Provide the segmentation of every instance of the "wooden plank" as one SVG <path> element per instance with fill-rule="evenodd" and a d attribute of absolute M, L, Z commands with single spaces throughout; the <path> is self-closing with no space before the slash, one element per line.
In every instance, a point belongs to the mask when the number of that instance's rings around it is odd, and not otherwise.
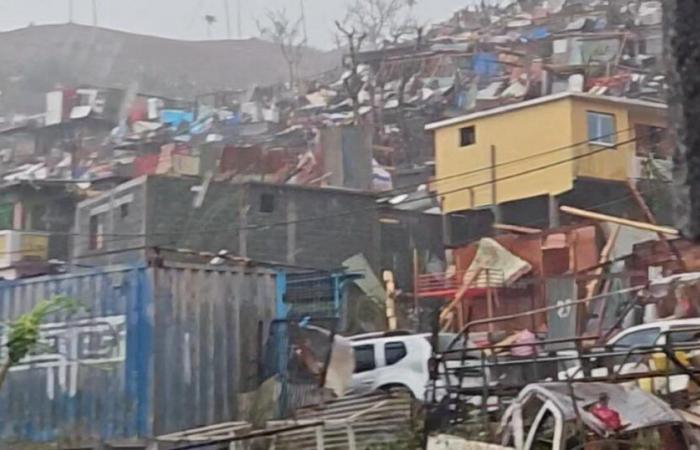
<path fill-rule="evenodd" d="M 680 236 L 679 230 L 669 227 L 655 225 L 604 214 L 589 211 L 577 208 L 567 206 L 563 206 L 559 209 L 565 213 L 576 216 L 604 222 L 608 222 L 631 227 L 642 230 L 666 234 L 672 236 Z"/>

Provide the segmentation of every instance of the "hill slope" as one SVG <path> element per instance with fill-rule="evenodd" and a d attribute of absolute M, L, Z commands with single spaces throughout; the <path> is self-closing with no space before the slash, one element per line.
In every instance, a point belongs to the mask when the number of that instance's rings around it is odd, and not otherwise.
<path fill-rule="evenodd" d="M 140 92 L 171 97 L 191 97 L 196 94 L 222 89 L 235 89 L 286 81 L 287 67 L 276 44 L 257 39 L 214 41 L 182 41 L 72 24 L 37 26 L 0 33 L 0 110 L 21 112 L 37 112 L 43 110 L 44 100 L 43 93 L 60 85 L 90 84 L 107 87 L 125 87 L 136 80 Z M 302 66 L 304 75 L 317 74 L 337 67 L 340 60 L 338 53 L 309 49 L 305 54 Z"/>

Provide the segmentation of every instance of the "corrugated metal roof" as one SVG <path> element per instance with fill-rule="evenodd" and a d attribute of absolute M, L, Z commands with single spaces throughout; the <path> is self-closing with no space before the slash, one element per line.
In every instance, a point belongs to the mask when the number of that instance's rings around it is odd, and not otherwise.
<path fill-rule="evenodd" d="M 288 426 L 296 424 L 321 422 L 324 449 L 348 449 L 353 438 L 358 449 L 386 442 L 396 442 L 403 433 L 410 429 L 412 413 L 412 398 L 406 394 L 376 392 L 372 394 L 360 396 L 349 396 L 320 405 L 305 407 L 295 412 L 296 421 L 268 422 L 268 428 Z M 306 428 L 278 434 L 275 447 L 299 450 L 313 450 L 317 448 L 319 428 Z"/>

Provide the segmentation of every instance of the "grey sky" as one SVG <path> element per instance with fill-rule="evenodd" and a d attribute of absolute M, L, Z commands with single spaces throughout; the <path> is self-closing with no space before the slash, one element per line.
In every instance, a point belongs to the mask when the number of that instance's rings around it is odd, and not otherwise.
<path fill-rule="evenodd" d="M 225 0 L 96 0 L 98 7 L 98 21 L 101 26 L 139 33 L 156 35 L 180 39 L 207 39 L 207 31 L 203 16 L 207 14 L 218 16 L 219 21 L 212 29 L 212 38 L 226 38 L 226 27 L 224 9 Z M 36 25 L 67 22 L 70 0 L 3 0 L 0 4 L 0 31 L 24 27 L 31 23 Z M 318 47 L 327 48 L 332 46 L 333 19 L 342 17 L 345 4 L 351 0 L 305 0 L 309 36 L 311 44 Z M 261 17 L 267 8 L 285 7 L 290 13 L 299 11 L 300 0 L 229 0 L 231 8 L 231 19 L 234 37 L 236 34 L 236 19 L 237 3 L 241 3 L 243 35 L 248 37 L 257 35 L 255 19 Z M 418 0 L 416 12 L 421 21 L 446 19 L 456 10 L 468 4 L 470 0 Z M 92 24 L 92 0 L 72 0 L 74 7 L 74 22 Z"/>

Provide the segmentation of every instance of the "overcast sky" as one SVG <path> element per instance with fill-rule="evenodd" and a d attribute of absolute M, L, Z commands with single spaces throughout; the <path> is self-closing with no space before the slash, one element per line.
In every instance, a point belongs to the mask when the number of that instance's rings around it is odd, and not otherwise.
<path fill-rule="evenodd" d="M 194 40 L 207 38 L 207 28 L 203 17 L 207 14 L 217 16 L 219 21 L 212 29 L 212 38 L 226 38 L 225 0 L 96 0 L 99 26 L 146 34 L 150 34 L 180 39 Z M 32 22 L 37 25 L 68 22 L 70 0 L 0 0 L 0 31 L 25 27 Z M 303 0 L 305 5 L 310 43 L 316 47 L 329 48 L 333 46 L 332 36 L 334 19 L 342 17 L 345 3 L 352 0 Z M 243 35 L 248 37 L 257 35 L 255 20 L 263 15 L 267 9 L 285 7 L 289 13 L 298 13 L 300 0 L 228 0 L 231 8 L 231 20 L 234 38 L 237 33 L 236 19 L 237 15 L 237 5 L 241 4 L 241 12 Z M 470 0 L 419 0 L 415 10 L 421 21 L 441 20 L 449 17 L 456 10 L 468 4 Z M 92 24 L 92 0 L 72 0 L 74 7 L 74 22 Z"/>

